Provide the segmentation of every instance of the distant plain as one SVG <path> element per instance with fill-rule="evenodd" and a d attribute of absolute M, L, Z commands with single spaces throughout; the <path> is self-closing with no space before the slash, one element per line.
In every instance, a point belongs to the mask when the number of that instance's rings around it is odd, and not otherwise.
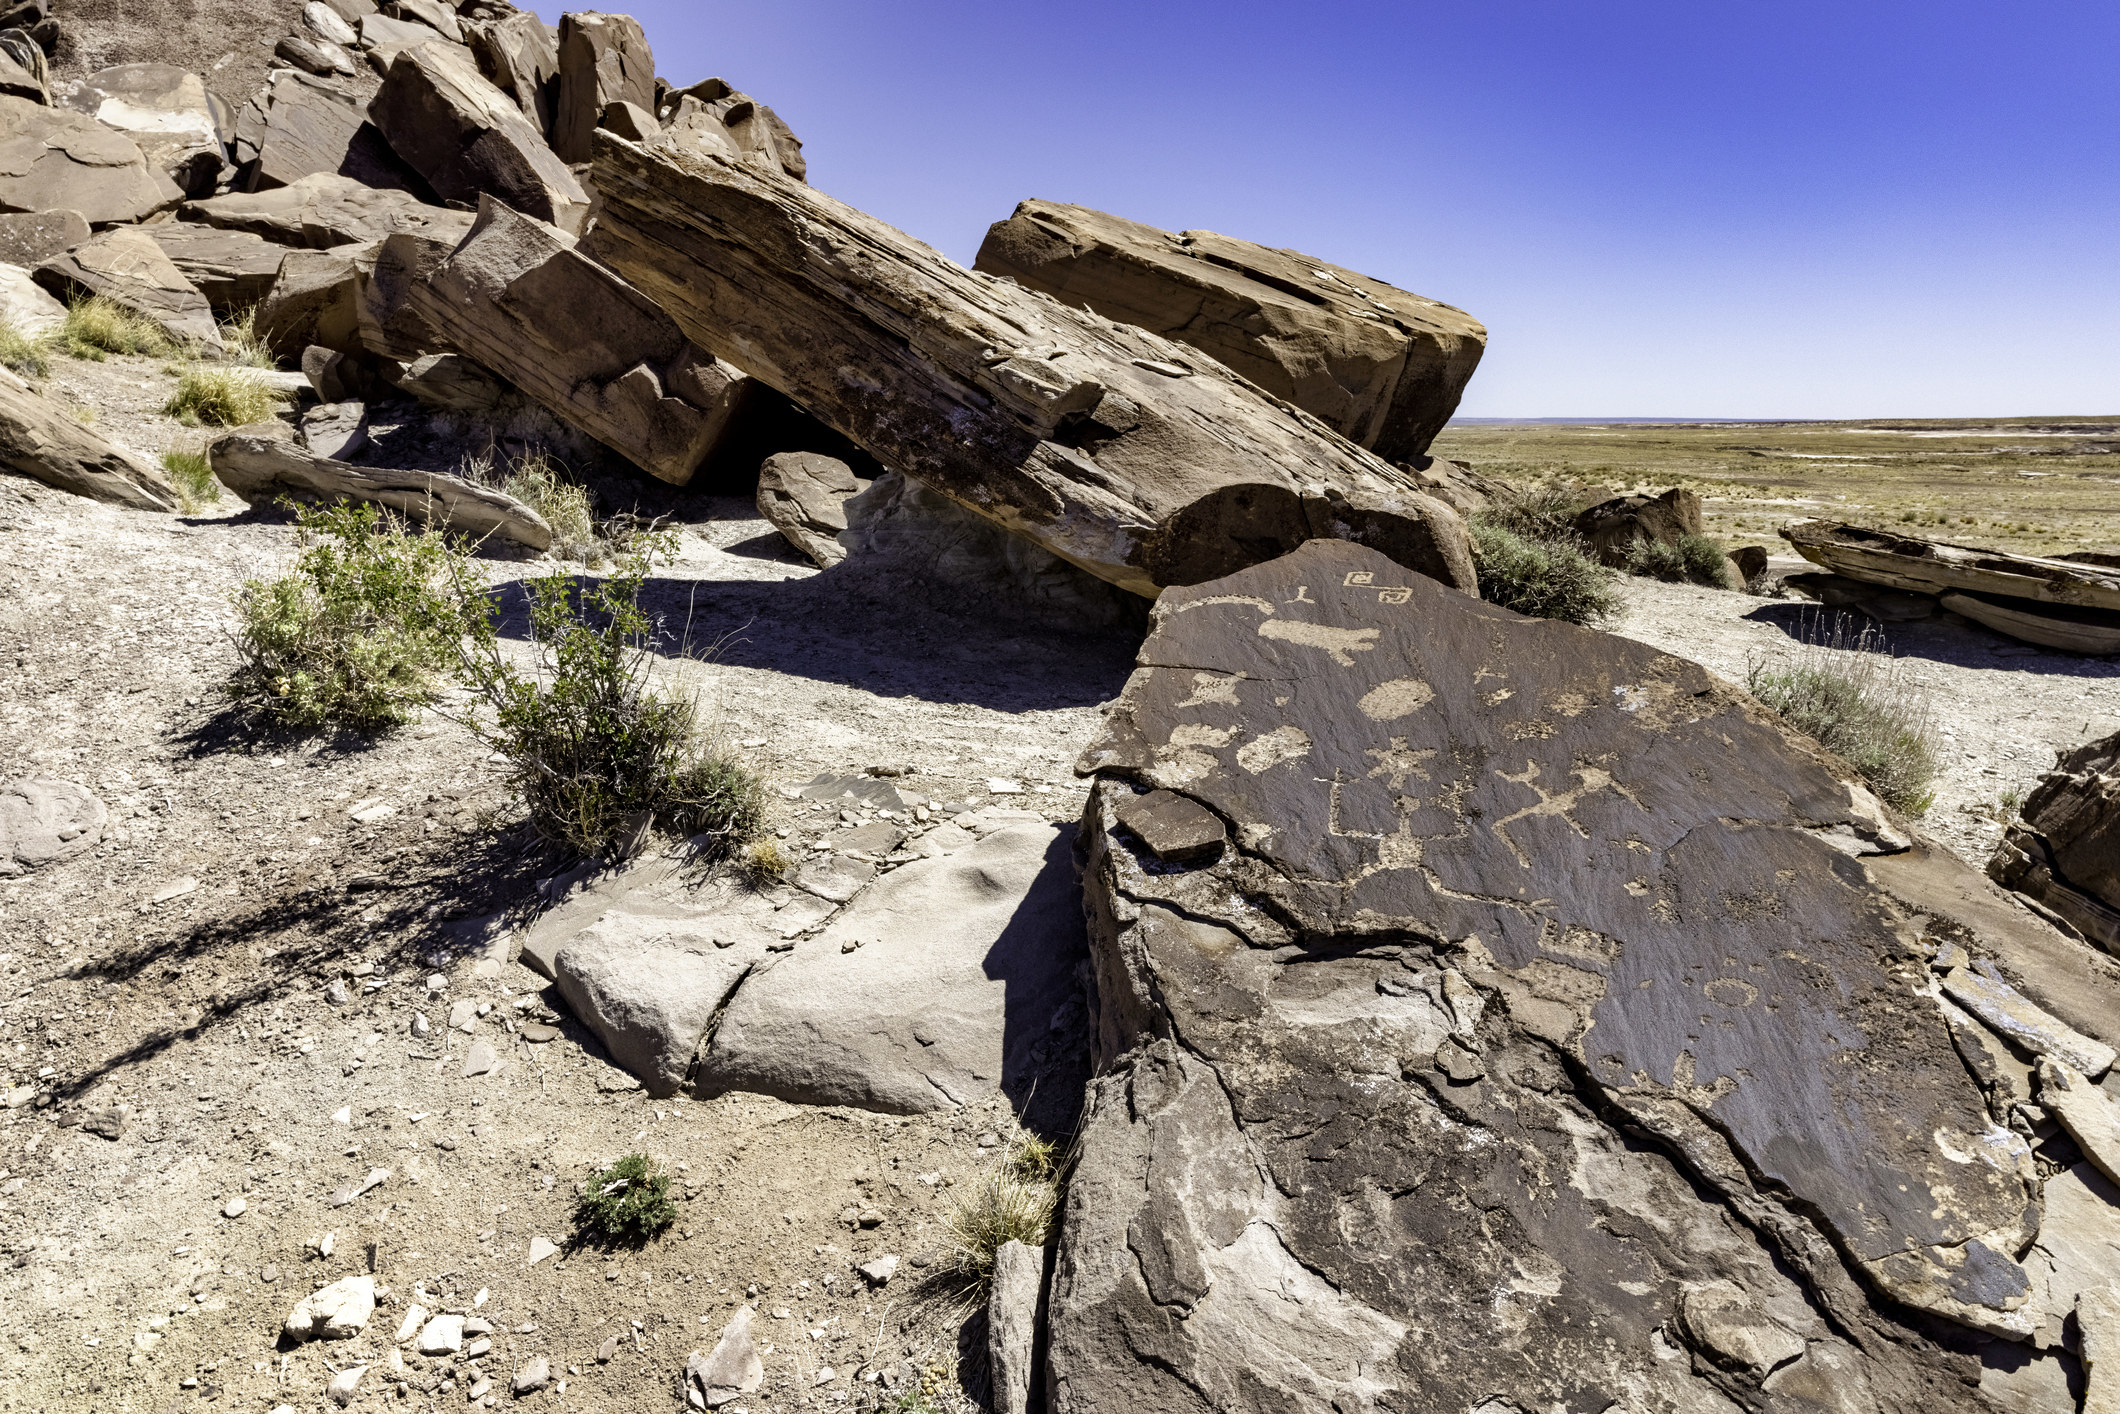
<path fill-rule="evenodd" d="M 1785 554 L 1774 530 L 1788 520 L 1815 515 L 2040 556 L 2090 550 L 2120 553 L 2120 415 L 1937 420 L 1885 418 L 1854 422 L 1460 422 L 1448 426 L 1430 450 L 1512 483 L 1549 478 L 1653 493 L 1679 485 L 1702 495 L 1708 532 L 1732 543 L 1762 543 Z"/>

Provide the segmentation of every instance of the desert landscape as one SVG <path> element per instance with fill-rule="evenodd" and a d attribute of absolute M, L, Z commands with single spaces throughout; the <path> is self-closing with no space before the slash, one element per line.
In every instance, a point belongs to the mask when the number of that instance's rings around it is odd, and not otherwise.
<path fill-rule="evenodd" d="M 221 0 L 153 27 L 123 5 L 30 0 L 0 15 L 0 1256 L 0 1411 L 1052 1411 L 2078 1411 L 2120 1406 L 2120 416 L 1769 422 L 1458 417 L 1490 339 L 1477 315 L 1303 252 L 1037 198 L 999 212 L 968 265 L 817 189 L 790 124 L 720 76 L 673 84 L 628 15 L 539 16 L 497 0 Z"/>

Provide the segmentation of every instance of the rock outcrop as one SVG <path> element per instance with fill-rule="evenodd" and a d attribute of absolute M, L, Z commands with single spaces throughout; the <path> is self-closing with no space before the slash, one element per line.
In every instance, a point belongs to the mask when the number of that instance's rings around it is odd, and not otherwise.
<path fill-rule="evenodd" d="M 30 269 L 89 238 L 91 231 L 86 220 L 76 211 L 62 209 L 40 212 L 17 212 L 0 214 L 0 261 Z"/>
<path fill-rule="evenodd" d="M 425 185 L 368 120 L 366 102 L 346 85 L 283 69 L 246 103 L 236 122 L 232 153 L 238 166 L 237 191 L 263 191 L 292 184 L 315 174 L 335 174 L 362 186 L 432 196 Z"/>
<path fill-rule="evenodd" d="M 150 167 L 170 177 L 186 195 L 209 195 L 226 168 L 223 127 L 232 126 L 234 114 L 224 100 L 210 92 L 201 76 L 166 63 L 134 63 L 105 68 L 87 76 L 69 99 L 67 105 L 134 139 Z"/>
<path fill-rule="evenodd" d="M 801 142 L 772 108 L 737 90 L 720 78 L 711 78 L 666 96 L 664 134 L 672 141 L 737 160 L 757 163 L 800 182 L 807 177 Z"/>
<path fill-rule="evenodd" d="M 392 61 L 381 90 L 369 104 L 368 115 L 396 151 L 444 200 L 470 204 L 487 195 L 535 218 L 578 232 L 589 207 L 588 195 L 526 117 L 519 104 L 488 81 L 461 47 L 426 43 L 405 49 Z"/>
<path fill-rule="evenodd" d="M 222 230 L 189 222 L 166 222 L 143 228 L 186 280 L 190 282 L 216 312 L 226 312 L 254 306 L 266 297 L 278 276 L 288 248 L 247 232 Z"/>
<path fill-rule="evenodd" d="M 2061 758 L 2033 790 L 1987 865 L 1990 877 L 2034 900 L 2106 951 L 2120 955 L 2120 733 L 2087 743 Z"/>
<path fill-rule="evenodd" d="M 235 193 L 185 204 L 183 217 L 222 229 L 244 231 L 280 244 L 321 250 L 403 234 L 424 235 L 454 243 L 467 232 L 473 220 L 471 213 L 433 206 L 404 191 L 367 187 L 355 178 L 319 171 L 267 192 Z"/>
<path fill-rule="evenodd" d="M 974 268 L 1197 348 L 1390 462 L 1418 459 L 1453 414 L 1485 348 L 1486 328 L 1465 312 L 1293 250 L 1271 248 L 1198 229 L 1175 233 L 1079 206 L 1031 199 L 989 230 Z"/>
<path fill-rule="evenodd" d="M 544 404 L 548 409 L 663 481 L 683 486 L 729 430 L 741 411 L 747 380 L 686 340 L 676 324 L 624 279 L 577 251 L 572 236 L 490 199 L 482 201 L 477 223 L 462 243 L 405 294 L 412 311 L 446 343 Z"/>
<path fill-rule="evenodd" d="M 966 270 L 895 230 L 782 175 L 670 144 L 637 145 L 600 133 L 594 179 L 604 203 L 589 250 L 664 307 L 688 337 L 785 394 L 885 463 L 1100 577 L 1143 596 L 1222 575 L 1321 535 L 1358 541 L 1469 593 L 1475 589 L 1467 534 L 1458 516 L 1383 462 L 1183 346 Z"/>
<path fill-rule="evenodd" d="M 553 128 L 553 110 L 559 67 L 557 33 L 532 14 L 521 11 L 494 21 L 473 24 L 466 36 L 484 74 L 500 89 L 514 98 L 526 117 L 548 139 Z"/>
<path fill-rule="evenodd" d="M 1701 499 L 1695 492 L 1677 487 L 1655 496 L 1627 495 L 1604 500 L 1577 513 L 1572 527 L 1599 562 L 1614 569 L 1626 565 L 1630 549 L 1641 540 L 1670 544 L 1685 536 L 1701 536 L 1704 532 Z"/>
<path fill-rule="evenodd" d="M 162 470 L 84 426 L 67 411 L 31 390 L 20 378 L 0 368 L 0 465 L 57 489 L 95 500 L 132 509 L 167 512 L 177 509 L 178 498 Z"/>
<path fill-rule="evenodd" d="M 656 108 L 656 83 L 653 57 L 640 23 L 630 16 L 588 11 L 562 14 L 557 43 L 557 86 L 551 132 L 552 148 L 565 163 L 586 163 L 592 159 L 592 138 L 606 108 L 614 102 L 626 101 L 652 113 Z"/>
<path fill-rule="evenodd" d="M 190 346 L 217 356 L 224 347 L 211 306 L 145 229 L 117 226 L 44 263 L 35 273 L 40 283 L 58 295 L 100 295 L 152 322 L 180 346 Z"/>
<path fill-rule="evenodd" d="M 309 346 L 319 346 L 344 353 L 356 353 L 363 348 L 359 315 L 359 294 L 363 265 L 373 262 L 375 246 L 367 242 L 324 251 L 296 250 L 285 254 L 271 290 L 258 306 L 255 324 L 258 333 L 281 359 L 298 360 Z"/>
<path fill-rule="evenodd" d="M 1699 667 L 1622 639 L 1478 605 L 1361 547 L 1318 540 L 1273 563 L 1161 597 L 1139 668 L 1082 768 L 1100 774 L 1084 829 L 1101 1060 L 1066 1209 L 1052 1304 L 1050 1384 L 1056 1409 L 1532 1409 L 1558 1398 L 1584 1406 L 1975 1408 L 1960 1350 L 2062 1336 L 2071 1291 L 2042 1290 L 2020 1258 L 2042 1234 L 2039 1169 L 2001 1102 L 1976 1083 L 1930 967 L 1966 972 L 1957 877 L 1923 886 L 1917 906 L 1870 864 L 1921 853 L 1903 827 L 1837 764 Z M 1965 1022 L 2001 1048 L 2068 1032 L 2020 996 L 2008 1035 Z M 1215 832 L 1141 796 L 1155 789 L 1200 808 Z"/>
<path fill-rule="evenodd" d="M 0 96 L 0 211 L 41 212 L 62 208 L 77 211 L 93 226 L 135 221 L 180 202 L 185 194 L 163 171 L 150 167 L 134 140 L 84 114 L 42 106 L 24 98 Z"/>

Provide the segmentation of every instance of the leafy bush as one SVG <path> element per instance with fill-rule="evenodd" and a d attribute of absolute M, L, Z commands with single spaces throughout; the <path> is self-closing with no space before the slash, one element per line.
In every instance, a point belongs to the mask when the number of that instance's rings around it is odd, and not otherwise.
<path fill-rule="evenodd" d="M 259 307 L 252 305 L 234 313 L 218 326 L 224 344 L 224 358 L 228 363 L 266 370 L 279 368 L 279 360 L 256 326 Z"/>
<path fill-rule="evenodd" d="M 1837 626 L 1829 637 L 1807 638 L 1793 661 L 1755 662 L 1748 670 L 1748 687 L 1755 698 L 1850 764 L 1883 800 L 1909 815 L 1923 814 L 1933 802 L 1940 757 L 1924 696 L 1872 628 L 1851 636 Z"/>
<path fill-rule="evenodd" d="M 1690 582 L 1717 589 L 1729 589 L 1731 576 L 1728 557 L 1717 543 L 1707 537 L 1687 534 L 1669 543 L 1644 537 L 1636 540 L 1628 547 L 1626 567 L 1628 573 L 1667 582 Z"/>
<path fill-rule="evenodd" d="M 177 389 L 164 408 L 164 412 L 189 425 L 241 426 L 265 420 L 275 415 L 284 397 L 262 379 L 254 369 L 193 364 L 182 371 Z"/>
<path fill-rule="evenodd" d="M 159 325 L 101 295 L 72 299 L 58 337 L 71 356 L 100 362 L 110 353 L 162 356 L 173 351 L 172 343 Z"/>
<path fill-rule="evenodd" d="M 690 696 L 666 696 L 650 683 L 652 625 L 637 603 L 652 547 L 636 553 L 615 576 L 585 587 L 564 573 L 525 581 L 536 667 L 525 673 L 502 656 L 490 600 L 467 609 L 462 675 L 494 711 L 494 723 L 473 728 L 507 759 L 535 829 L 547 840 L 583 854 L 617 857 L 652 823 L 685 835 L 704 835 L 724 853 L 752 838 L 764 817 L 764 791 L 757 777 L 725 751 L 695 745 L 696 704 Z M 466 591 L 467 606 L 483 597 Z"/>
<path fill-rule="evenodd" d="M 1575 538 L 1533 538 L 1491 522 L 1484 513 L 1473 516 L 1470 527 L 1481 598 L 1522 614 L 1583 625 L 1604 621 L 1616 615 L 1620 604 L 1611 573 L 1596 562 Z"/>
<path fill-rule="evenodd" d="M 643 1243 L 669 1228 L 676 1219 L 675 1202 L 668 1196 L 669 1180 L 644 1154 L 628 1154 L 592 1176 L 576 1206 L 575 1221 L 597 1240 L 608 1243 Z"/>
<path fill-rule="evenodd" d="M 51 332 L 31 333 L 6 322 L 0 322 L 0 364 L 19 374 L 42 377 L 49 373 L 49 357 L 57 341 L 57 335 Z"/>
<path fill-rule="evenodd" d="M 209 459 L 204 453 L 171 449 L 162 454 L 161 463 L 178 493 L 180 501 L 187 512 L 195 511 L 202 506 L 219 500 L 221 487 L 212 470 Z"/>
<path fill-rule="evenodd" d="M 232 700 L 283 726 L 312 728 L 328 724 L 367 729 L 400 724 L 435 696 L 436 676 L 455 662 L 458 627 L 456 602 L 448 591 L 451 552 L 441 537 L 412 533 L 401 520 L 370 503 L 297 510 L 299 557 L 291 572 L 269 581 L 250 580 L 242 587 L 235 644 L 242 661 L 226 687 Z"/>

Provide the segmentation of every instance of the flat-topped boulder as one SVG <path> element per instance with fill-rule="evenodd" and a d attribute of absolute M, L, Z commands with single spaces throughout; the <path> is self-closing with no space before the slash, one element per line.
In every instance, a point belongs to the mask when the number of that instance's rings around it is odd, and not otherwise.
<path fill-rule="evenodd" d="M 223 130 L 235 117 L 227 102 L 211 92 L 200 75 L 166 63 L 130 63 L 98 70 L 82 80 L 66 105 L 135 140 L 149 164 L 172 179 L 188 195 L 209 195 L 227 167 Z"/>
<path fill-rule="evenodd" d="M 1143 596 L 1222 575 L 1323 535 L 1362 542 L 1468 593 L 1475 589 L 1467 532 L 1457 514 L 1388 464 L 1186 346 L 962 268 L 911 238 L 783 174 L 668 142 L 638 145 L 600 132 L 593 178 L 604 203 L 588 248 L 665 310 L 690 339 L 781 392 L 882 462 L 1098 577 Z"/>
<path fill-rule="evenodd" d="M 233 311 L 258 304 L 270 291 L 289 249 L 248 232 L 221 229 L 191 222 L 164 222 L 141 228 L 216 311 Z"/>
<path fill-rule="evenodd" d="M 217 356 L 224 348 L 210 303 L 144 228 L 118 227 L 103 232 L 38 267 L 35 277 L 47 288 L 60 295 L 79 293 L 102 296 L 151 321 L 174 341 Z"/>
<path fill-rule="evenodd" d="M 148 163 L 136 141 L 84 114 L 42 106 L 24 98 L 0 96 L 0 211 L 41 212 L 62 208 L 77 211 L 92 225 L 132 222 L 182 201 L 184 193 L 168 175 Z"/>
<path fill-rule="evenodd" d="M 30 269 L 89 238 L 92 229 L 78 211 L 61 209 L 41 212 L 0 213 L 0 261 Z"/>
<path fill-rule="evenodd" d="M 1099 776 L 1084 832 L 1101 1052 L 1054 1276 L 1051 1380 L 1059 1408 L 1353 1409 L 1542 1407 L 1563 1377 L 1572 1403 L 1687 1407 L 1838 1388 L 1969 1409 L 1976 1395 L 1931 1377 L 1954 1343 L 1929 1317 L 2015 1342 L 2050 1332 L 2073 1293 L 2043 1292 L 2019 1258 L 2042 1233 L 2039 1170 L 2008 1109 L 1969 1072 L 1945 990 L 1956 985 L 1989 1013 L 1965 1022 L 2003 1048 L 2030 1045 L 2106 1063 L 2111 1055 L 2006 985 L 1948 878 L 1923 886 L 1915 903 L 1878 866 L 1924 850 L 1843 766 L 1701 667 L 1623 639 L 1478 604 L 1357 545 L 1319 540 L 1271 563 L 1162 596 L 1136 672 L 1082 765 Z M 1963 863 L 1927 851 L 1928 867 L 1981 886 Z"/>
<path fill-rule="evenodd" d="M 1392 462 L 1419 459 L 1453 413 L 1485 349 L 1486 328 L 1465 312 L 1297 251 L 1268 247 L 1203 230 L 1171 232 L 1080 206 L 1031 199 L 987 232 L 974 268 L 1197 348 L 1274 394 L 1305 409 L 1345 436 Z"/>
<path fill-rule="evenodd" d="M 474 218 L 471 213 L 432 206 L 403 191 L 372 188 L 353 178 L 319 171 L 272 190 L 227 195 L 185 204 L 183 217 L 222 229 L 245 231 L 280 244 L 321 250 L 384 238 L 401 233 L 430 236 L 453 243 L 468 231 Z"/>

